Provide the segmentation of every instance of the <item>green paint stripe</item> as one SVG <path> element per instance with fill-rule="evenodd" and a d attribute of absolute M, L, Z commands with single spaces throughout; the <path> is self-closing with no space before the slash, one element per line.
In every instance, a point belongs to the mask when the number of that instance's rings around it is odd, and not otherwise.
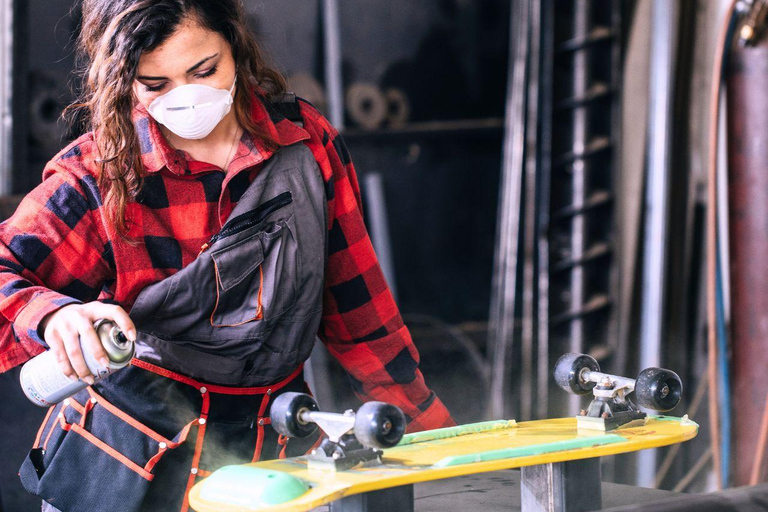
<path fill-rule="evenodd" d="M 694 425 L 698 430 L 699 426 L 697 423 L 687 417 L 687 415 L 683 418 L 671 416 L 657 415 L 649 415 L 649 417 L 655 420 L 659 421 L 676 422 L 682 425 Z"/>
<path fill-rule="evenodd" d="M 468 434 L 483 432 L 498 429 L 516 428 L 517 425 L 515 420 L 495 420 L 489 421 L 444 428 L 404 435 L 398 446 L 407 445 L 423 442 L 450 438 Z"/>
<path fill-rule="evenodd" d="M 447 457 L 435 463 L 432 467 L 439 468 L 481 462 L 537 455 L 581 448 L 624 442 L 628 440 L 620 435 L 610 434 L 609 435 L 588 437 L 542 444 L 496 450 L 458 456 Z"/>

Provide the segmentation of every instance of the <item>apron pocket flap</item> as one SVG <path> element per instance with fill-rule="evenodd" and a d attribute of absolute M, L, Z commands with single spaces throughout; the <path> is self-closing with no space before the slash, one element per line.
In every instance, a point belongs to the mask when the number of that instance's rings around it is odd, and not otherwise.
<path fill-rule="evenodd" d="M 211 253 L 216 269 L 218 283 L 222 291 L 228 291 L 240 283 L 260 266 L 264 259 L 264 253 L 258 232 L 255 234 L 232 245 Z"/>

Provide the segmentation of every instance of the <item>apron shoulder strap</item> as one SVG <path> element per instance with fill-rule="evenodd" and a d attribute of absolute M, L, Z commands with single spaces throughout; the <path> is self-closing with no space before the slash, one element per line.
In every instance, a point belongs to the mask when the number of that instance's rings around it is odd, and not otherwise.
<path fill-rule="evenodd" d="M 280 100 L 275 100 L 269 103 L 271 113 L 274 121 L 274 114 L 277 114 L 299 126 L 299 127 L 303 127 L 303 119 L 301 115 L 299 103 L 296 94 L 292 92 L 286 92 Z"/>

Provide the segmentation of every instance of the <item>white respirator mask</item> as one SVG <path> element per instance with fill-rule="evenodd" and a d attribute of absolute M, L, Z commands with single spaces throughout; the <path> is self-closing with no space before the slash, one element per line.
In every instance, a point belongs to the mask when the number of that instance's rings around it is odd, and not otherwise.
<path fill-rule="evenodd" d="M 233 101 L 233 93 L 237 77 L 228 91 L 200 84 L 188 84 L 176 87 L 167 93 L 158 97 L 149 105 L 148 110 L 154 119 L 176 135 L 184 139 L 201 139 L 209 135 L 218 124 L 230 111 Z"/>

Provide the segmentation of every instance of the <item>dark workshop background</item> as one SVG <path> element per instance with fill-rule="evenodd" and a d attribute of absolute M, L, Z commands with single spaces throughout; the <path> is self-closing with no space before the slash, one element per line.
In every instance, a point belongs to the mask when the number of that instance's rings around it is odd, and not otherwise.
<path fill-rule="evenodd" d="M 586 403 L 561 391 L 550 379 L 558 355 L 573 350 L 592 354 L 608 372 L 635 377 L 646 360 L 676 370 L 684 381 L 684 401 L 672 414 L 689 414 L 703 426 L 706 422 L 706 348 L 704 226 L 706 206 L 709 90 L 717 35 L 727 0 L 338 0 L 339 42 L 346 112 L 342 132 L 360 177 L 368 225 L 397 300 L 420 353 L 426 378 L 460 423 L 503 417 L 525 420 L 576 414 Z M 39 183 L 45 162 L 76 135 L 58 116 L 73 97 L 74 40 L 79 20 L 76 2 L 69 0 L 0 0 L 0 20 L 12 12 L 12 38 L 11 142 L 8 182 L 0 199 L 0 216 L 7 218 L 21 197 Z M 293 90 L 329 113 L 326 83 L 327 36 L 321 0 L 245 0 L 251 25 L 276 66 L 288 76 Z M 18 369 L 0 376 L 0 512 L 32 512 L 40 503 L 23 492 L 15 473 L 33 440 L 44 411 L 29 404 L 18 387 Z M 703 428 L 698 438 L 677 451 L 657 450 L 649 460 L 621 455 L 605 462 L 604 479 L 677 490 L 713 490 L 718 477 L 710 468 L 709 433 Z M 311 361 L 312 382 L 323 409 L 341 411 L 358 405 L 340 368 L 319 346 Z M 768 383 L 744 372 L 760 391 L 752 422 L 761 409 Z M 663 232 L 657 237 L 648 229 L 661 199 Z M 667 190 L 655 197 L 649 184 L 659 169 Z M 664 159 L 653 159 L 660 143 Z"/>

